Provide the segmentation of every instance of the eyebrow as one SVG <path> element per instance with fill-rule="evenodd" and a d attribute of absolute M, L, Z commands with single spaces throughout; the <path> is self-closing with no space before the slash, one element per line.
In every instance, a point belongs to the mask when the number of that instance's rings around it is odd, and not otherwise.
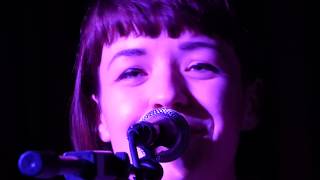
<path fill-rule="evenodd" d="M 218 48 L 216 44 L 207 42 L 196 41 L 194 42 L 185 42 L 179 45 L 179 49 L 188 51 L 189 50 L 194 50 L 200 48 L 205 48 L 216 49 Z"/>
<path fill-rule="evenodd" d="M 112 57 L 110 62 L 109 65 L 110 66 L 114 60 L 121 56 L 130 57 L 138 56 L 142 56 L 146 54 L 146 50 L 141 48 L 135 48 L 131 49 L 127 49 L 121 50 L 118 52 Z"/>

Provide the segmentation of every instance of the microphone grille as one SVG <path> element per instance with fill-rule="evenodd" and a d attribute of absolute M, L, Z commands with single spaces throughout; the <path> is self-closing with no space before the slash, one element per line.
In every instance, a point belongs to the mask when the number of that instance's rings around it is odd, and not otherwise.
<path fill-rule="evenodd" d="M 161 132 L 155 144 L 161 145 L 169 148 L 168 150 L 162 151 L 157 154 L 155 158 L 156 162 L 169 162 L 174 160 L 181 156 L 186 149 L 188 145 L 189 139 L 189 127 L 187 122 L 183 116 L 178 112 L 174 110 L 162 107 L 160 108 L 154 109 L 144 115 L 139 121 L 144 121 L 149 122 L 155 124 L 159 128 Z"/>
<path fill-rule="evenodd" d="M 167 119 L 167 118 L 169 119 L 184 120 L 184 117 L 178 112 L 172 109 L 170 109 L 162 107 L 163 108 L 157 108 L 150 111 L 143 116 L 141 118 L 139 121 L 158 122 L 156 121 Z"/>

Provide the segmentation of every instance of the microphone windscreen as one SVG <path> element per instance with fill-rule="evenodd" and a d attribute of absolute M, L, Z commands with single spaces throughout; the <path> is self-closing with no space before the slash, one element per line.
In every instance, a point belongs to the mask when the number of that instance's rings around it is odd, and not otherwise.
<path fill-rule="evenodd" d="M 143 116 L 139 121 L 146 121 L 152 123 L 157 130 L 158 136 L 155 142 L 155 146 L 163 146 L 168 148 L 167 150 L 159 152 L 156 156 L 156 160 L 159 162 L 167 162 L 172 161 L 176 159 L 181 156 L 186 149 L 188 145 L 189 141 L 189 127 L 187 122 L 183 116 L 175 110 L 166 108 L 158 108 L 154 109 Z"/>

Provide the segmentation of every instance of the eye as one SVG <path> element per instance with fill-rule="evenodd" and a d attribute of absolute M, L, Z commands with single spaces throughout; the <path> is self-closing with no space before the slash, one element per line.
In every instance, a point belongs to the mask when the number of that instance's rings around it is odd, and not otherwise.
<path fill-rule="evenodd" d="M 186 74 L 193 79 L 197 79 L 202 80 L 210 79 L 216 77 L 220 72 L 220 70 L 215 66 L 209 63 L 194 63 L 190 65 L 184 70 L 188 73 Z"/>
<path fill-rule="evenodd" d="M 143 70 L 139 68 L 129 68 L 127 69 L 122 73 L 120 75 L 117 79 L 116 81 L 124 80 L 129 79 L 133 79 L 140 78 L 147 75 L 147 73 Z"/>
<path fill-rule="evenodd" d="M 186 70 L 187 72 L 192 71 L 205 72 L 210 71 L 214 73 L 219 74 L 220 72 L 220 70 L 216 67 L 210 64 L 206 63 L 196 63 L 198 64 L 194 64 L 186 68 Z"/>

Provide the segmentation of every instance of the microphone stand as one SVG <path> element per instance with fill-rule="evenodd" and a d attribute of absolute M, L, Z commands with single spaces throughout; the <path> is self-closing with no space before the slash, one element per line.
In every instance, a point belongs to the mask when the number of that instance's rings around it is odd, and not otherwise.
<path fill-rule="evenodd" d="M 127 153 L 123 152 L 114 154 L 106 151 L 77 151 L 64 153 L 63 157 L 53 154 L 43 153 L 35 151 L 29 151 L 21 155 L 18 164 L 20 172 L 25 175 L 37 178 L 50 178 L 59 175 L 64 175 L 67 180 L 96 180 L 119 179 L 128 179 L 130 175 L 135 175 L 134 180 L 160 180 L 163 175 L 163 169 L 159 162 L 169 162 L 175 160 L 184 152 L 188 145 L 189 137 L 189 127 L 187 121 L 177 112 L 173 110 L 164 108 L 160 108 L 153 110 L 146 114 L 140 122 L 133 125 L 128 129 L 127 134 L 130 152 L 133 164 L 131 164 Z M 161 145 L 170 149 L 156 153 L 154 152 L 155 148 Z M 145 157 L 139 158 L 137 151 L 137 147 L 141 148 L 145 152 Z M 149 123 L 154 121 L 155 119 L 157 123 Z"/>
<path fill-rule="evenodd" d="M 129 146 L 131 157 L 133 164 L 134 171 L 136 176 L 135 179 L 138 180 L 161 180 L 161 179 L 163 175 L 163 169 L 159 162 L 156 161 L 152 155 L 151 151 L 145 146 L 144 145 L 139 143 L 140 142 L 138 136 L 139 138 L 138 132 L 134 130 L 136 129 L 130 128 L 129 128 L 128 132 L 128 136 Z M 145 156 L 141 158 L 138 157 L 137 148 L 138 144 L 144 150 Z"/>
<path fill-rule="evenodd" d="M 128 154 L 124 152 L 113 153 L 108 151 L 77 151 L 65 152 L 62 157 L 52 152 L 27 151 L 20 156 L 18 163 L 18 167 L 21 173 L 24 175 L 35 178 L 40 178 L 45 179 L 52 178 L 59 175 L 63 175 L 66 180 L 93 180 L 128 179 L 131 174 L 135 174 L 135 180 L 159 180 L 162 178 L 163 172 L 161 165 L 150 158 L 146 157 L 139 159 L 137 155 L 137 150 L 134 141 L 129 141 L 131 154 L 134 160 L 132 165 L 129 160 Z M 133 151 L 135 151 L 136 156 L 135 156 Z"/>
<path fill-rule="evenodd" d="M 67 152 L 60 156 L 54 153 L 50 152 L 28 151 L 20 156 L 18 163 L 18 167 L 21 173 L 24 175 L 35 178 L 40 178 L 45 179 L 52 178 L 59 175 L 63 175 L 66 180 L 96 180 L 123 179 L 128 179 L 131 169 L 129 158 L 127 154 L 122 152 L 114 154 L 108 151 L 77 151 Z"/>

